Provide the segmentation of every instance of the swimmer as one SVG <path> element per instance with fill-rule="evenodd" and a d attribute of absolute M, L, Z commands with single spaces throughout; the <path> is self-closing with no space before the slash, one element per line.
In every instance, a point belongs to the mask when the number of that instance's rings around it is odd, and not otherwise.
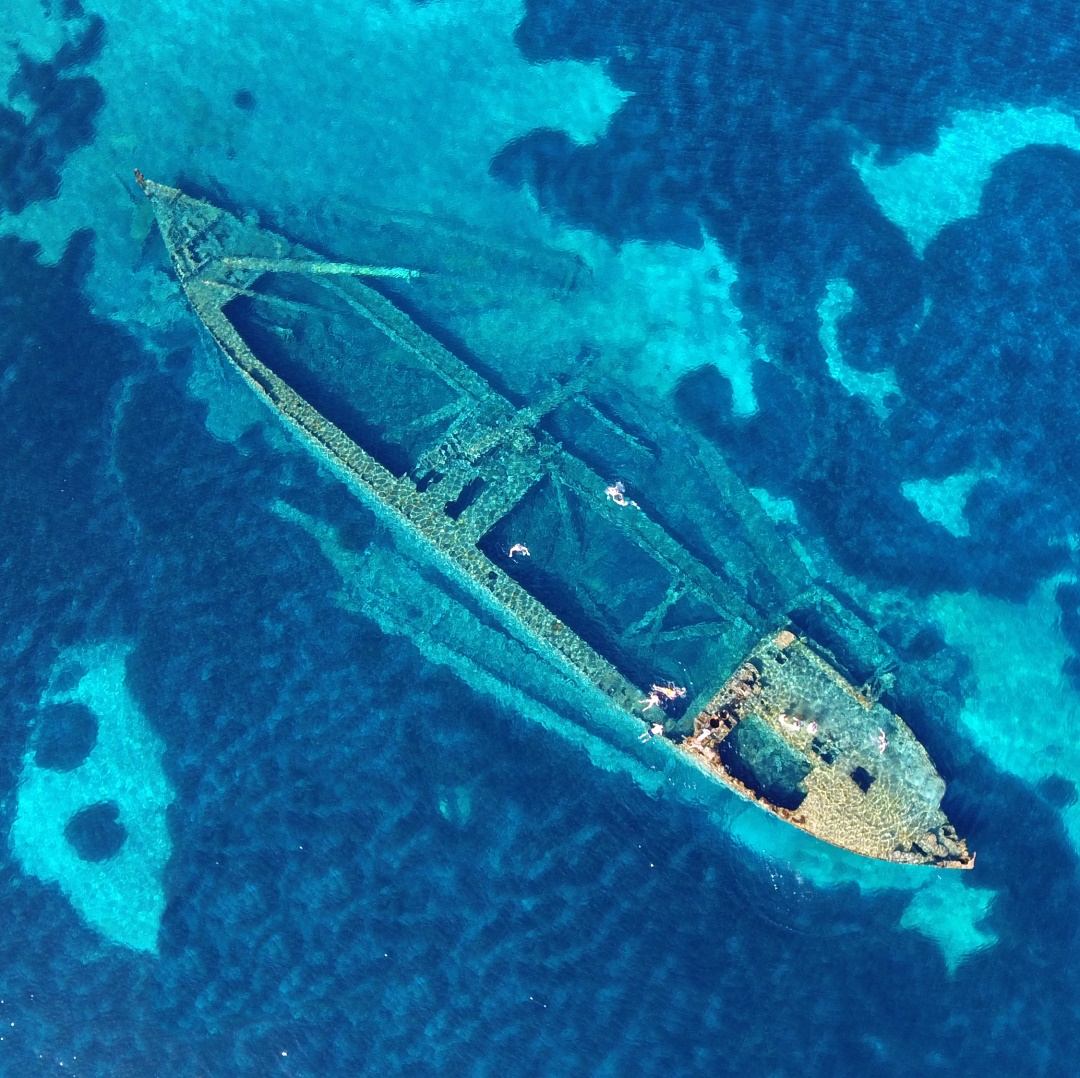
<path fill-rule="evenodd" d="M 817 721 L 811 721 L 807 726 L 807 730 L 811 735 L 815 735 L 818 731 L 819 727 Z"/>
<path fill-rule="evenodd" d="M 515 543 L 510 549 L 508 553 L 508 558 L 513 559 L 516 553 L 526 557 L 531 557 L 530 552 L 526 545 L 519 543 Z"/>
<path fill-rule="evenodd" d="M 889 743 L 886 736 L 885 731 L 881 728 L 879 728 L 879 736 L 877 740 L 879 754 L 884 754 L 885 751 Z"/>
<path fill-rule="evenodd" d="M 621 481 L 617 481 L 605 488 L 605 493 L 608 499 L 612 500 L 615 504 L 626 507 L 629 503 L 625 496 L 625 486 Z"/>
<path fill-rule="evenodd" d="M 663 706 L 663 698 L 653 690 L 645 699 L 639 701 L 639 706 L 642 706 L 644 711 L 648 711 L 650 708 Z"/>
<path fill-rule="evenodd" d="M 685 697 L 687 690 L 683 687 L 675 686 L 671 681 L 665 685 L 651 684 L 651 695 L 657 695 L 669 701 L 673 701 Z"/>
<path fill-rule="evenodd" d="M 605 488 L 606 497 L 611 500 L 617 505 L 621 507 L 631 506 L 639 508 L 636 502 L 626 498 L 625 493 L 626 488 L 622 481 L 616 481 L 615 483 Z"/>
<path fill-rule="evenodd" d="M 782 726 L 790 730 L 795 731 L 801 729 L 802 725 L 801 721 L 797 718 L 793 718 L 782 712 L 777 716 Z"/>
<path fill-rule="evenodd" d="M 664 728 L 661 723 L 655 722 L 650 725 L 648 730 L 639 735 L 639 741 L 645 743 L 663 734 Z"/>
<path fill-rule="evenodd" d="M 700 733 L 694 739 L 696 744 L 701 745 L 707 737 L 718 732 L 720 725 L 720 719 L 714 716 L 706 723 Z"/>

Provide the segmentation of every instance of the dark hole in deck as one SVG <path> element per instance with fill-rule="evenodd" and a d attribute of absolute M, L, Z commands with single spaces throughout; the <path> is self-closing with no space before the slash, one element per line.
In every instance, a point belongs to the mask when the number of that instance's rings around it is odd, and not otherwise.
<path fill-rule="evenodd" d="M 482 477 L 478 476 L 468 482 L 462 490 L 457 499 L 445 506 L 445 513 L 456 521 L 468 507 L 474 503 L 487 483 Z"/>
<path fill-rule="evenodd" d="M 730 774 L 774 806 L 794 810 L 800 806 L 807 794 L 803 781 L 813 767 L 778 734 L 756 715 L 750 715 L 738 723 L 732 733 L 721 742 L 718 751 L 721 762 Z"/>
<path fill-rule="evenodd" d="M 866 769 L 861 766 L 857 766 L 851 773 L 851 778 L 863 793 L 867 793 L 875 780 L 875 776 L 871 775 Z"/>
<path fill-rule="evenodd" d="M 437 483 L 446 477 L 437 471 L 432 471 L 419 479 L 416 483 L 416 488 L 419 493 L 423 493 L 432 485 Z"/>

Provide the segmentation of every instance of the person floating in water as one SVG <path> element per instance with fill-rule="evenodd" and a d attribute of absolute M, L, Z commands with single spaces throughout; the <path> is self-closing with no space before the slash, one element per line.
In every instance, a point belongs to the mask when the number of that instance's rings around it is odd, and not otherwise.
<path fill-rule="evenodd" d="M 605 492 L 606 496 L 617 505 L 622 507 L 631 506 L 638 507 L 636 502 L 626 498 L 625 493 L 626 489 L 623 481 L 616 481 L 615 483 L 606 487 Z"/>
<path fill-rule="evenodd" d="M 527 546 L 521 543 L 516 543 L 509 548 L 508 556 L 510 559 L 514 559 L 515 554 L 519 554 L 526 557 L 531 557 L 530 552 Z"/>
<path fill-rule="evenodd" d="M 820 725 L 815 721 L 810 721 L 804 724 L 801 718 L 790 716 L 786 712 L 781 712 L 778 716 L 779 722 L 787 729 L 794 731 L 805 729 L 812 736 L 817 734 Z"/>
<path fill-rule="evenodd" d="M 685 687 L 676 686 L 673 682 L 669 682 L 664 685 L 654 684 L 651 685 L 651 692 L 658 695 L 664 700 L 671 702 L 681 698 L 685 698 L 687 691 Z"/>
<path fill-rule="evenodd" d="M 686 689 L 670 682 L 665 685 L 652 684 L 649 693 L 645 699 L 640 701 L 639 705 L 646 711 L 653 707 L 662 707 L 664 703 L 671 702 L 686 696 Z"/>
<path fill-rule="evenodd" d="M 640 734 L 638 740 L 644 743 L 649 741 L 656 737 L 663 735 L 664 731 L 664 725 L 658 722 L 654 722 L 650 726 L 648 730 Z"/>
<path fill-rule="evenodd" d="M 885 751 L 889 743 L 886 736 L 885 731 L 881 728 L 879 728 L 879 736 L 877 740 L 879 754 L 884 754 Z"/>

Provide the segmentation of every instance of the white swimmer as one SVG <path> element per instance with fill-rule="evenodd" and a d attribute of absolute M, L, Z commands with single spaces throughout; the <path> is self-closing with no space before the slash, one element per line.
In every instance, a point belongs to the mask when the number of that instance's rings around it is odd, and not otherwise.
<path fill-rule="evenodd" d="M 615 483 L 606 487 L 605 492 L 606 497 L 621 507 L 632 506 L 637 507 L 637 502 L 626 498 L 625 493 L 626 488 L 622 481 L 616 481 Z"/>
<path fill-rule="evenodd" d="M 670 682 L 665 685 L 652 684 L 651 689 L 650 696 L 657 695 L 669 701 L 673 701 L 685 697 L 687 691 L 684 687 L 676 686 Z"/>
<path fill-rule="evenodd" d="M 625 485 L 620 481 L 605 487 L 605 493 L 608 499 L 612 500 L 616 505 L 625 506 L 629 503 L 625 497 Z"/>
<path fill-rule="evenodd" d="M 698 735 L 694 739 L 696 744 L 701 745 L 710 735 L 717 734 L 719 730 L 719 720 L 713 719 L 710 723 L 706 725 Z M 715 726 L 711 725 L 714 722 L 718 724 Z"/>
<path fill-rule="evenodd" d="M 782 712 L 777 716 L 782 726 L 790 730 L 795 731 L 801 729 L 802 725 L 801 721 L 797 718 L 793 718 Z"/>
<path fill-rule="evenodd" d="M 515 553 L 527 557 L 531 556 L 529 550 L 525 544 L 520 543 L 516 543 L 509 549 L 508 556 L 510 559 L 514 559 Z"/>
<path fill-rule="evenodd" d="M 879 736 L 877 740 L 879 754 L 883 754 L 885 751 L 889 743 L 886 736 L 885 731 L 881 728 L 879 728 Z"/>

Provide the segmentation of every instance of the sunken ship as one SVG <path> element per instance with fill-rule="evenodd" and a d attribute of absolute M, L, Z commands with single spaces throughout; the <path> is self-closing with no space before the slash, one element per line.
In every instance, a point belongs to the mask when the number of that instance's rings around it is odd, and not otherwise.
<path fill-rule="evenodd" d="M 416 270 L 333 261 L 273 230 L 135 173 L 152 206 L 177 277 L 196 317 L 251 388 L 359 493 L 418 537 L 428 555 L 516 626 L 525 640 L 575 679 L 597 706 L 613 706 L 641 722 L 641 740 L 682 756 L 708 776 L 795 827 L 859 855 L 905 864 L 968 869 L 975 861 L 940 807 L 946 786 L 923 745 L 869 684 L 857 687 L 832 649 L 814 641 L 794 611 L 814 607 L 817 624 L 832 624 L 836 635 L 874 651 L 873 632 L 833 595 L 813 586 L 797 557 L 714 447 L 674 427 L 662 444 L 649 442 L 631 401 L 600 399 L 583 377 L 569 377 L 529 404 L 515 403 L 474 363 L 437 340 L 384 285 L 408 288 Z M 677 490 L 704 483 L 711 489 L 708 515 L 687 509 Z"/>

